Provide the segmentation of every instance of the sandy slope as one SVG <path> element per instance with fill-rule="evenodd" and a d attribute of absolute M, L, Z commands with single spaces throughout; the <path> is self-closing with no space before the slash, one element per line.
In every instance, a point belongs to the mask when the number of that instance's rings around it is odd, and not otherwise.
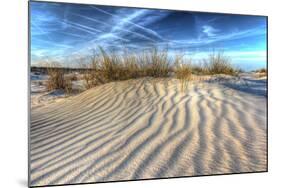
<path fill-rule="evenodd" d="M 266 171 L 266 107 L 265 84 L 264 80 L 248 80 L 246 84 L 240 83 L 235 84 L 221 83 L 194 83 L 189 85 L 187 90 L 181 91 L 179 81 L 172 79 L 157 80 L 147 78 L 106 84 L 84 92 L 70 100 L 62 101 L 38 108 L 33 109 L 31 113 L 31 185 L 38 185 L 122 180 L 165 177 L 259 171 Z M 263 89 L 258 91 L 257 87 Z"/>

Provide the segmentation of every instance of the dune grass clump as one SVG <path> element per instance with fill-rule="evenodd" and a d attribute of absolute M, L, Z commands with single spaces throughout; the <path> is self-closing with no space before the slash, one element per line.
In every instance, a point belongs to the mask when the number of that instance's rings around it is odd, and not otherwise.
<path fill-rule="evenodd" d="M 212 75 L 217 74 L 224 74 L 229 75 L 236 76 L 238 71 L 234 67 L 230 62 L 230 59 L 227 57 L 222 54 L 224 53 L 219 52 L 218 53 L 214 53 L 210 55 L 206 63 L 206 59 L 205 62 L 205 67 L 208 73 Z"/>
<path fill-rule="evenodd" d="M 84 87 L 87 89 L 94 87 L 103 83 L 105 83 L 105 81 L 101 72 L 99 69 L 99 60 L 97 54 L 94 54 L 91 59 L 90 63 L 87 63 L 82 60 L 80 60 L 79 67 L 84 70 L 81 72 L 82 80 L 84 80 Z"/>
<path fill-rule="evenodd" d="M 202 63 L 192 64 L 191 63 L 192 74 L 197 75 L 208 75 L 209 73 L 209 69 L 208 62 L 205 61 L 204 63 L 200 62 Z"/>
<path fill-rule="evenodd" d="M 64 85 L 62 89 L 64 90 L 66 94 L 70 94 L 73 93 L 72 80 L 71 78 L 65 78 L 64 81 Z"/>
<path fill-rule="evenodd" d="M 192 78 L 192 70 L 193 72 L 191 60 L 188 62 L 183 63 L 182 58 L 178 56 L 175 59 L 175 68 L 174 70 L 176 78 L 180 80 L 181 87 L 181 91 L 185 91 L 183 90 L 186 89 L 188 85 L 188 83 Z"/>
<path fill-rule="evenodd" d="M 267 73 L 267 69 L 266 68 L 262 68 L 260 69 L 255 72 L 262 73 Z"/>
<path fill-rule="evenodd" d="M 168 57 L 168 50 L 159 51 L 156 47 L 152 51 L 147 54 L 146 58 L 148 63 L 147 64 L 148 67 L 144 69 L 146 69 L 147 76 L 156 77 L 168 77 L 170 68 L 170 61 Z"/>
<path fill-rule="evenodd" d="M 263 68 L 259 69 L 255 71 L 254 71 L 257 75 L 258 78 L 265 77 L 267 76 L 267 69 L 266 68 Z"/>
<path fill-rule="evenodd" d="M 47 73 L 48 77 L 47 84 L 47 90 L 51 90 L 60 89 L 64 88 L 64 74 L 62 69 L 59 69 L 59 67 L 55 65 L 53 66 L 51 66 L 47 67 Z"/>
<path fill-rule="evenodd" d="M 100 71 L 101 71 L 103 76 L 106 80 L 108 82 L 113 81 L 122 80 L 122 74 L 121 61 L 117 55 L 113 53 L 109 54 L 102 48 L 100 47 L 101 58 L 100 61 Z"/>
<path fill-rule="evenodd" d="M 82 74 L 82 78 L 84 81 L 84 87 L 87 89 L 89 89 L 99 84 L 95 81 L 97 80 L 95 75 L 94 71 L 87 70 L 87 71 Z"/>
<path fill-rule="evenodd" d="M 107 82 L 114 81 L 132 79 L 149 76 L 152 77 L 166 77 L 169 75 L 170 67 L 170 63 L 167 51 L 159 51 L 156 47 L 152 51 L 146 52 L 142 52 L 144 53 L 138 55 L 134 54 L 127 54 L 125 53 L 122 55 L 114 53 L 107 53 L 104 49 L 100 47 L 100 51 L 99 66 L 97 69 L 101 72 L 102 76 Z"/>
<path fill-rule="evenodd" d="M 185 88 L 186 89 L 188 85 L 187 86 L 188 82 L 192 79 L 192 70 L 190 66 L 188 65 L 182 65 L 178 67 L 177 66 L 175 74 L 177 79 L 179 79 L 181 84 L 181 89 L 183 92 Z"/>
<path fill-rule="evenodd" d="M 133 79 L 141 77 L 143 74 L 143 70 L 142 70 L 140 65 L 139 64 L 137 55 L 133 54 L 124 54 L 122 57 L 122 68 L 124 72 L 122 78 L 125 79 Z"/>
<path fill-rule="evenodd" d="M 72 81 L 70 77 L 68 78 L 65 77 L 65 74 L 63 70 L 59 64 L 57 63 L 52 63 L 47 65 L 47 73 L 48 77 L 47 84 L 46 86 L 48 91 L 50 91 L 60 89 L 64 90 L 66 93 L 70 94 L 72 91 Z"/>

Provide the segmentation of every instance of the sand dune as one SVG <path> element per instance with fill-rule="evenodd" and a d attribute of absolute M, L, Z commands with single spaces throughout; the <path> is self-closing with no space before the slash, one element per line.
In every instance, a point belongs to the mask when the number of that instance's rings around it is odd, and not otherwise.
<path fill-rule="evenodd" d="M 196 82 L 190 83 L 183 92 L 177 79 L 157 79 L 145 78 L 134 80 L 108 83 L 86 91 L 76 96 L 47 105 L 40 106 L 31 110 L 31 130 L 30 134 L 31 146 L 31 185 L 41 185 L 122 180 L 182 176 L 261 171 L 266 171 L 266 97 L 259 92 L 255 95 L 255 82 L 260 87 L 265 87 L 265 82 L 257 80 L 248 80 L 246 91 L 242 86 L 242 82 L 234 87 L 234 83 Z"/>

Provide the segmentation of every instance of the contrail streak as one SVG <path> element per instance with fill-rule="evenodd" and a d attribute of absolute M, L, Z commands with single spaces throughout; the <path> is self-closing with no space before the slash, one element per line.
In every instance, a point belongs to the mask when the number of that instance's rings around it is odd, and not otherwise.
<path fill-rule="evenodd" d="M 144 30 L 149 33 L 152 34 L 158 38 L 162 40 L 166 40 L 164 39 L 156 32 L 152 30 L 139 25 L 132 22 L 128 20 L 123 20 L 126 21 L 128 23 L 129 23 L 138 28 Z M 103 13 L 111 16 L 116 17 L 120 19 L 123 19 L 118 16 L 110 13 L 94 6 L 90 6 L 93 8 Z"/>
<path fill-rule="evenodd" d="M 116 30 L 124 31 L 135 35 L 144 39 L 146 39 L 151 41 L 153 42 L 157 42 L 151 38 L 148 37 L 142 34 L 135 32 L 122 28 L 116 28 Z M 81 14 L 73 14 L 71 15 L 75 15 L 82 18 L 87 19 L 91 21 L 93 21 L 97 23 L 99 23 L 106 26 L 112 27 L 112 25 L 108 24 L 103 22 L 90 17 L 79 15 Z"/>
<path fill-rule="evenodd" d="M 69 25 L 69 26 L 82 31 L 86 32 L 95 36 L 97 33 L 95 32 L 90 31 L 86 29 L 80 27 L 66 22 L 61 21 L 61 22 L 66 24 Z"/>

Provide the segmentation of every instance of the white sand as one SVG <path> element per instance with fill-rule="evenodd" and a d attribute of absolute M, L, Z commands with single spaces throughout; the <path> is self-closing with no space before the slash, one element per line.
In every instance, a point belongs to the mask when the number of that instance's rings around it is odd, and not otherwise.
<path fill-rule="evenodd" d="M 234 83 L 194 83 L 189 85 L 185 91 L 181 91 L 179 81 L 174 79 L 141 79 L 110 83 L 89 90 L 69 99 L 31 109 L 31 185 L 42 185 L 121 180 L 167 177 L 245 172 L 266 171 L 266 105 L 265 80 L 251 80 Z"/>

